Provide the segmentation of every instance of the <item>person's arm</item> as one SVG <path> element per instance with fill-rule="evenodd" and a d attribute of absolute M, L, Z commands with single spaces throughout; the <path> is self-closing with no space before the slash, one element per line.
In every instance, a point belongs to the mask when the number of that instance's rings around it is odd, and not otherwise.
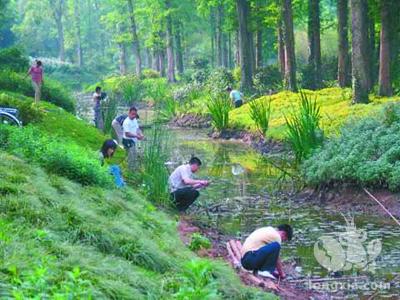
<path fill-rule="evenodd" d="M 276 266 L 279 275 L 281 279 L 283 279 L 287 276 L 286 275 L 283 270 L 283 267 L 282 262 L 279 256 L 277 262 L 277 268 Z"/>
<path fill-rule="evenodd" d="M 30 67 L 27 73 L 26 74 L 25 78 L 27 78 L 31 73 L 32 68 Z"/>
<path fill-rule="evenodd" d="M 125 131 L 125 135 L 128 137 L 133 138 L 138 138 L 138 135 L 128 131 Z"/>
<path fill-rule="evenodd" d="M 209 184 L 207 180 L 200 180 L 192 179 L 188 177 L 186 178 L 182 178 L 182 180 L 184 183 L 184 184 L 193 186 L 194 187 L 198 187 L 207 186 Z"/>

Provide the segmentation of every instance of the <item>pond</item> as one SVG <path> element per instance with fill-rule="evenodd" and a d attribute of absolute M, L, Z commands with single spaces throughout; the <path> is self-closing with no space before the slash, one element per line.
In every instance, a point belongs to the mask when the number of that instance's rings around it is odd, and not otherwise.
<path fill-rule="evenodd" d="M 335 275 L 366 275 L 371 281 L 380 282 L 393 278 L 400 270 L 400 227 L 396 225 L 389 225 L 378 217 L 370 216 L 354 213 L 345 216 L 349 223 L 353 217 L 357 231 L 346 223 L 344 216 L 334 211 L 330 211 L 323 207 L 291 200 L 295 184 L 286 174 L 292 172 L 278 167 L 273 158 L 266 159 L 241 142 L 210 140 L 203 130 L 179 130 L 173 129 L 170 138 L 174 142 L 171 148 L 172 162 L 176 165 L 187 161 L 192 154 L 197 156 L 204 162 L 198 177 L 211 179 L 210 187 L 201 191 L 201 195 L 197 202 L 188 212 L 194 220 L 217 229 L 227 236 L 238 238 L 243 241 L 248 234 L 258 227 L 285 223 L 289 223 L 294 227 L 295 235 L 292 241 L 284 245 L 282 252 L 283 259 L 296 260 L 301 276 L 322 277 L 329 275 L 327 270 L 319 263 L 314 255 L 314 248 L 317 241 L 317 250 L 331 245 L 332 240 L 340 240 L 348 244 L 341 248 L 325 249 L 328 255 L 339 257 L 344 254 L 355 263 L 361 263 L 369 257 L 377 256 L 374 272 L 358 271 L 351 270 L 336 272 Z M 383 294 L 398 295 L 399 288 L 392 284 L 391 290 L 382 290 Z M 370 291 L 359 291 L 354 295 L 371 295 Z M 379 240 L 383 249 L 379 252 Z"/>

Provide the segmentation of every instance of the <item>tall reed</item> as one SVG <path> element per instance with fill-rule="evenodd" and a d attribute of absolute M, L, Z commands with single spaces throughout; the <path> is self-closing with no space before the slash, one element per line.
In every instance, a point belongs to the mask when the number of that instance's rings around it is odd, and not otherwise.
<path fill-rule="evenodd" d="M 217 96 L 210 97 L 207 103 L 208 110 L 211 115 L 213 127 L 219 131 L 226 129 L 229 125 L 229 113 L 232 109 L 232 104 L 230 99 L 221 95 L 217 95 Z"/>
<path fill-rule="evenodd" d="M 259 132 L 265 137 L 269 127 L 269 122 L 271 114 L 271 100 L 265 101 L 261 99 L 257 100 L 254 100 L 250 102 L 249 101 L 250 115 L 251 117 L 253 121 L 254 121 Z"/>
<path fill-rule="evenodd" d="M 102 105 L 102 111 L 104 123 L 103 133 L 108 134 L 111 132 L 111 124 L 113 120 L 116 116 L 117 115 L 118 103 L 117 96 L 116 98 L 114 94 L 111 94 L 108 98 L 106 102 Z"/>
<path fill-rule="evenodd" d="M 311 154 L 312 150 L 321 145 L 323 140 L 323 134 L 320 125 L 321 116 L 320 111 L 320 106 L 317 104 L 315 99 L 313 100 L 309 98 L 306 93 L 300 90 L 300 107 L 298 113 L 292 113 L 290 118 L 285 117 L 286 122 L 288 129 L 287 134 L 287 138 L 294 152 L 297 164 L 301 162 Z"/>
<path fill-rule="evenodd" d="M 147 137 L 147 141 L 145 142 L 143 160 L 143 181 L 149 200 L 159 204 L 166 205 L 170 204 L 168 188 L 168 180 L 169 174 L 165 164 L 168 159 L 168 137 L 165 130 L 160 122 L 156 122 L 152 130 L 151 134 Z"/>

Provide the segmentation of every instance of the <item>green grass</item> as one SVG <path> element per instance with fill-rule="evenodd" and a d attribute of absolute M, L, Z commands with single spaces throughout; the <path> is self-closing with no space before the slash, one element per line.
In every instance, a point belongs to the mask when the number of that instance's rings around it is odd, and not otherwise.
<path fill-rule="evenodd" d="M 123 191 L 108 190 L 97 187 L 83 187 L 66 179 L 54 175 L 50 176 L 41 169 L 0 151 L 0 191 L 1 195 L 0 208 L 0 271 L 1 293 L 18 298 L 38 297 L 42 298 L 59 296 L 59 300 L 69 297 L 103 299 L 171 299 L 176 294 L 183 294 L 186 289 L 193 290 L 198 283 L 190 281 L 191 276 L 196 276 L 195 268 L 207 261 L 198 258 L 183 245 L 176 232 L 176 222 L 169 216 L 158 210 L 141 196 L 129 188 Z M 204 290 L 219 294 L 219 298 L 247 299 L 256 298 L 268 298 L 268 294 L 262 294 L 252 289 L 244 287 L 231 269 L 224 262 L 208 262 L 212 268 L 207 271 L 213 279 L 204 285 Z M 187 263 L 193 260 L 194 266 L 188 268 Z"/>

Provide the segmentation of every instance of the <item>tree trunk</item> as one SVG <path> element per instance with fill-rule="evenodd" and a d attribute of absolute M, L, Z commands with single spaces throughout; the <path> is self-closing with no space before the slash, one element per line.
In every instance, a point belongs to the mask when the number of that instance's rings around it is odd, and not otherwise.
<path fill-rule="evenodd" d="M 353 97 L 353 103 L 368 103 L 369 79 L 369 70 L 368 65 L 370 61 L 368 57 L 369 52 L 368 33 L 367 0 L 351 0 L 352 22 L 352 75 Z"/>
<path fill-rule="evenodd" d="M 215 22 L 216 16 L 215 12 L 213 8 L 211 8 L 210 11 L 210 21 L 211 27 L 210 25 L 211 31 L 211 66 L 214 67 L 215 67 L 216 63 L 216 59 L 218 51 L 216 50 L 217 46 L 216 44 L 217 44 L 216 40 L 217 40 L 216 26 Z"/>
<path fill-rule="evenodd" d="M 375 41 L 375 21 L 370 12 L 369 16 L 367 12 L 368 31 L 369 52 L 368 56 L 369 60 L 368 69 L 369 67 L 369 80 L 368 91 L 370 91 L 373 87 L 373 86 L 376 81 L 376 75 L 378 72 L 377 65 L 378 57 L 376 52 Z M 383 2 L 388 1 L 386 0 Z"/>
<path fill-rule="evenodd" d="M 379 71 L 379 96 L 392 96 L 391 71 L 390 65 L 391 51 L 391 13 L 391 5 L 390 5 L 392 1 L 388 0 L 381 2 L 381 13 L 380 11 L 381 19 L 380 46 Z"/>
<path fill-rule="evenodd" d="M 133 53 L 135 57 L 136 67 L 136 75 L 139 76 L 141 75 L 142 67 L 141 57 L 140 52 L 140 46 L 138 37 L 137 33 L 137 29 L 134 12 L 133 0 L 127 0 L 128 7 L 129 11 L 130 22 L 131 27 L 132 43 Z"/>
<path fill-rule="evenodd" d="M 58 0 L 54 2 L 49 0 L 49 3 L 52 9 L 53 15 L 56 23 L 58 38 L 58 42 L 59 58 L 61 61 L 65 61 L 65 52 L 64 37 L 64 33 L 63 22 L 62 22 L 64 7 L 65 1 L 63 0 Z"/>
<path fill-rule="evenodd" d="M 166 54 L 165 53 L 165 49 L 161 49 L 159 52 L 159 65 L 160 73 L 161 77 L 166 77 L 165 59 Z"/>
<path fill-rule="evenodd" d="M 220 3 L 217 8 L 216 17 L 216 63 L 217 67 L 222 67 L 223 65 L 223 32 L 222 28 L 223 20 L 223 7 Z"/>
<path fill-rule="evenodd" d="M 151 69 L 152 67 L 153 62 L 152 58 L 153 60 L 151 49 L 147 47 L 146 48 L 146 54 L 147 64 L 147 68 Z"/>
<path fill-rule="evenodd" d="M 124 43 L 119 43 L 118 45 L 120 53 L 119 64 L 120 74 L 122 75 L 126 75 L 127 73 L 127 62 L 126 51 L 126 47 Z"/>
<path fill-rule="evenodd" d="M 348 29 L 348 0 L 338 0 L 337 3 L 338 32 L 338 80 L 339 86 L 343 88 L 349 86 L 350 86 L 350 61 L 349 52 Z"/>
<path fill-rule="evenodd" d="M 232 41 L 232 36 L 230 31 L 228 34 L 228 42 L 227 40 L 228 46 L 228 68 L 231 69 L 232 69 L 234 64 L 233 63 L 232 46 L 233 48 Z"/>
<path fill-rule="evenodd" d="M 261 24 L 259 24 L 258 29 L 256 33 L 256 69 L 258 69 L 263 67 L 263 45 L 263 32 L 260 27 L 261 27 Z"/>
<path fill-rule="evenodd" d="M 81 33 L 80 6 L 80 0 L 74 0 L 73 4 L 74 6 L 74 13 L 75 25 L 76 43 L 77 59 L 77 63 L 80 68 L 83 66 L 83 53 L 82 48 Z"/>
<path fill-rule="evenodd" d="M 153 48 L 152 56 L 153 54 L 152 63 L 152 69 L 157 71 L 160 72 L 159 57 L 158 51 L 154 49 Z"/>
<path fill-rule="evenodd" d="M 320 34 L 320 17 L 319 0 L 309 0 L 308 19 L 308 31 L 309 51 L 310 51 L 308 63 L 311 71 L 311 77 L 310 84 L 309 88 L 313 90 L 321 88 L 322 84 L 321 75 L 322 77 L 321 64 L 321 57 Z"/>
<path fill-rule="evenodd" d="M 175 34 L 176 54 L 176 62 L 178 74 L 181 75 L 184 73 L 183 51 L 182 44 L 182 34 L 181 32 L 182 28 L 182 24 L 179 22 L 177 22 L 175 28 Z"/>
<path fill-rule="evenodd" d="M 278 22 L 278 34 L 277 32 L 278 38 L 278 57 L 281 75 L 282 75 L 282 79 L 284 79 L 285 71 L 285 64 L 286 66 L 285 57 L 285 48 L 284 39 L 283 28 L 283 24 L 281 19 L 279 19 Z"/>
<path fill-rule="evenodd" d="M 241 80 L 241 89 L 244 91 L 248 91 L 252 89 L 253 85 L 252 77 L 253 73 L 253 55 L 251 45 L 253 45 L 252 39 L 252 35 L 248 28 L 249 20 L 249 12 L 250 8 L 247 0 L 236 0 L 236 5 L 238 17 L 239 29 L 240 51 Z"/>
<path fill-rule="evenodd" d="M 236 31 L 235 40 L 236 47 L 235 56 L 235 67 L 239 67 L 240 65 L 240 56 L 241 58 L 240 51 L 240 41 L 239 30 Z"/>
<path fill-rule="evenodd" d="M 293 91 L 297 91 L 296 76 L 296 67 L 294 33 L 293 27 L 292 4 L 292 0 L 281 0 L 281 5 L 283 21 L 283 31 L 285 50 L 285 77 L 284 75 L 285 83 L 285 87 L 289 90 Z"/>
<path fill-rule="evenodd" d="M 173 44 L 172 20 L 171 11 L 171 4 L 170 0 L 166 0 L 165 2 L 167 11 L 166 22 L 166 34 L 167 56 L 167 63 L 168 67 L 167 76 L 169 82 L 176 82 L 175 73 L 175 62 Z"/>

